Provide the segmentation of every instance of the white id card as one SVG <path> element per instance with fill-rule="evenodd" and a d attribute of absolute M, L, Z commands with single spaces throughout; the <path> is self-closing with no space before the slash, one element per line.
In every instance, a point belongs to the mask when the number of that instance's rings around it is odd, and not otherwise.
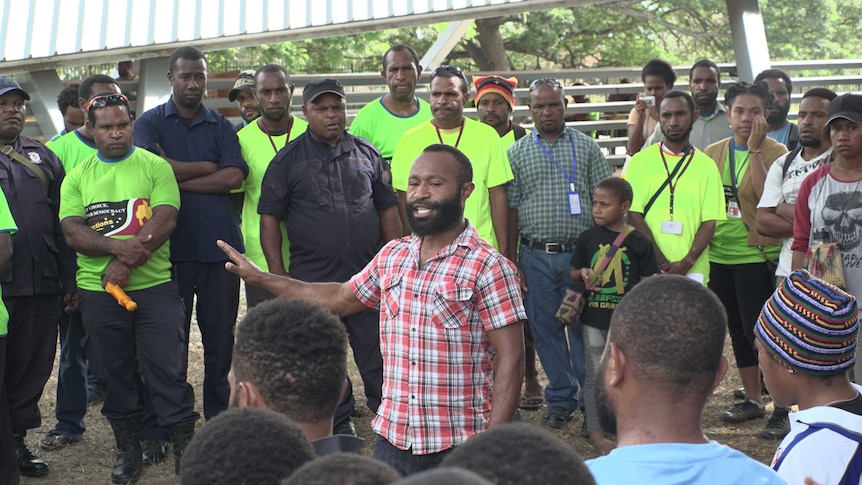
<path fill-rule="evenodd" d="M 729 201 L 727 205 L 727 218 L 741 218 L 741 213 L 740 208 L 738 202 L 734 201 Z"/>
<path fill-rule="evenodd" d="M 700 283 L 700 284 L 704 284 L 704 275 L 701 273 L 688 273 L 686 276 L 690 279 L 691 279 Z"/>
<path fill-rule="evenodd" d="M 682 235 L 682 223 L 678 221 L 662 221 L 661 226 L 661 233 L 665 234 Z"/>
<path fill-rule="evenodd" d="M 582 215 L 581 203 L 579 195 L 579 191 L 568 191 L 568 200 L 570 215 Z"/>

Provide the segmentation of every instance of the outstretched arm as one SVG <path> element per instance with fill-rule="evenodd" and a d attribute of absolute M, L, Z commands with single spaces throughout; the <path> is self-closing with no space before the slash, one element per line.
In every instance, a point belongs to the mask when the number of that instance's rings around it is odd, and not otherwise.
<path fill-rule="evenodd" d="M 231 261 L 224 264 L 227 270 L 239 276 L 248 284 L 265 289 L 274 295 L 294 299 L 303 299 L 320 305 L 337 315 L 344 316 L 356 313 L 366 308 L 355 296 L 349 283 L 307 283 L 285 276 L 276 275 L 262 271 L 253 262 L 222 240 L 218 240 L 217 245 L 224 251 Z"/>

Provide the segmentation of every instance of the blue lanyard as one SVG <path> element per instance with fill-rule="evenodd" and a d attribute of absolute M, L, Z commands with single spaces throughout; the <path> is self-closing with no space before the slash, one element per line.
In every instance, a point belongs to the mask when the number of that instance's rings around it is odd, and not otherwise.
<path fill-rule="evenodd" d="M 738 176 L 736 171 L 735 162 L 735 151 L 739 148 L 743 148 L 737 146 L 731 137 L 730 143 L 729 160 L 729 164 L 732 186 L 734 193 L 738 187 Z M 740 169 L 748 161 L 748 156 L 746 156 L 745 160 L 742 161 Z"/>
<path fill-rule="evenodd" d="M 567 179 L 569 183 L 571 192 L 575 192 L 575 181 L 577 161 L 574 143 L 571 133 L 567 132 L 572 152 L 572 172 L 571 177 L 555 159 L 539 139 L 537 133 L 537 129 L 532 132 L 533 138 L 548 158 L 554 163 Z"/>

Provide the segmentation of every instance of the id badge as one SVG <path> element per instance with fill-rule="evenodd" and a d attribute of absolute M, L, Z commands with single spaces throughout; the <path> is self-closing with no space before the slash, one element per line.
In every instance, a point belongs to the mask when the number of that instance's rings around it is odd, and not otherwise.
<path fill-rule="evenodd" d="M 682 222 L 678 221 L 662 221 L 661 228 L 661 233 L 665 234 L 682 235 Z"/>
<path fill-rule="evenodd" d="M 569 207 L 570 215 L 582 215 L 581 203 L 579 195 L 579 191 L 568 191 L 568 203 Z"/>
<path fill-rule="evenodd" d="M 741 218 L 741 213 L 739 205 L 737 201 L 729 201 L 727 205 L 727 218 Z"/>

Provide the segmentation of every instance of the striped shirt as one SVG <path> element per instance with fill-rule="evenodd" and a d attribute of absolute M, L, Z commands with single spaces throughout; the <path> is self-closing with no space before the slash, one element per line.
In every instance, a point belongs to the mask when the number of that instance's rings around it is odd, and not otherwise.
<path fill-rule="evenodd" d="M 493 353 L 487 333 L 526 319 L 515 266 L 480 238 L 469 223 L 466 229 L 450 244 L 420 266 L 421 237 L 411 236 L 389 242 L 365 268 L 349 280 L 354 293 L 365 306 L 380 309 L 380 341 L 384 365 L 383 400 L 372 423 L 373 429 L 396 447 L 420 455 L 440 452 L 462 443 L 487 427 L 491 407 L 492 363 Z"/>
<path fill-rule="evenodd" d="M 553 162 L 532 135 L 523 137 L 508 149 L 508 156 L 515 179 L 507 186 L 509 206 L 518 211 L 519 231 L 523 237 L 536 241 L 569 244 L 574 243 L 581 232 L 593 227 L 592 206 L 592 194 L 597 183 L 611 175 L 610 167 L 595 141 L 576 130 L 566 127 L 563 133 L 552 144 L 547 138 L 535 131 L 540 142 L 553 158 Z M 574 147 L 577 161 L 574 179 L 575 190 L 579 192 L 581 214 L 573 216 L 569 213 L 568 193 L 570 189 L 569 179 L 572 175 L 572 144 Z"/>

